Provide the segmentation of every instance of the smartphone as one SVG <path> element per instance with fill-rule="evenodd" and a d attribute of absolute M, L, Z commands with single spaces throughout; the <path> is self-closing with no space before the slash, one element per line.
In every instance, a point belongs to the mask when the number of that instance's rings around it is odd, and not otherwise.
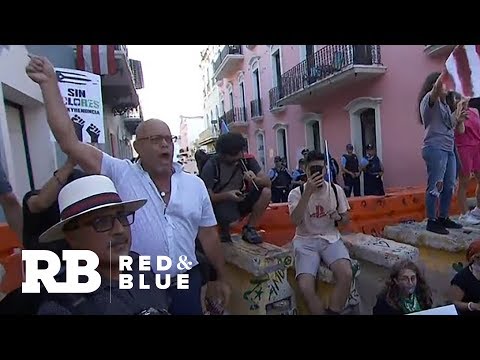
<path fill-rule="evenodd" d="M 314 165 L 310 167 L 310 174 L 320 173 L 318 174 L 322 175 L 323 173 L 323 169 L 324 167 L 320 165 Z M 320 185 L 321 188 L 324 185 Z"/>
<path fill-rule="evenodd" d="M 323 166 L 319 165 L 314 165 L 310 167 L 310 172 L 312 175 L 316 173 L 322 174 L 323 172 Z"/>

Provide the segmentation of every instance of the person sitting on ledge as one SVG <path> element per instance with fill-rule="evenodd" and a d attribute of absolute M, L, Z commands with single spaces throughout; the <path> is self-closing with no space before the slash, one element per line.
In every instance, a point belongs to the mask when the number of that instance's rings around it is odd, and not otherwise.
<path fill-rule="evenodd" d="M 345 193 L 341 187 L 333 183 L 325 182 L 325 155 L 317 151 L 310 151 L 307 156 L 306 164 L 307 182 L 291 191 L 288 197 L 288 204 L 291 220 L 296 227 L 296 231 L 293 243 L 295 262 L 296 280 L 311 314 L 316 315 L 328 314 L 337 315 L 344 311 L 350 291 L 353 277 L 351 263 L 348 250 L 341 239 L 341 234 L 337 228 L 338 224 L 346 225 L 349 221 L 348 211 L 350 208 Z M 333 273 L 335 284 L 328 307 L 326 311 L 315 291 L 315 283 L 321 259 Z"/>
<path fill-rule="evenodd" d="M 427 310 L 432 308 L 432 292 L 416 264 L 408 260 L 398 262 L 394 265 L 387 280 L 385 287 L 380 293 L 377 298 L 377 302 L 373 310 L 373 315 L 400 315 Z"/>
<path fill-rule="evenodd" d="M 216 143 L 216 154 L 210 157 L 201 170 L 200 176 L 204 181 L 210 195 L 216 218 L 220 228 L 220 237 L 223 242 L 231 242 L 230 229 L 231 224 L 249 215 L 247 224 L 243 227 L 242 238 L 247 242 L 254 244 L 262 243 L 262 239 L 255 228 L 270 202 L 271 198 L 270 181 L 268 177 L 262 170 L 256 159 L 252 156 L 245 157 L 246 141 L 241 134 L 229 132 L 220 136 Z"/>
<path fill-rule="evenodd" d="M 466 254 L 466 258 L 468 262 L 468 266 L 459 271 L 454 277 L 451 282 L 450 294 L 450 298 L 455 306 L 460 315 L 480 315 L 480 240 L 476 240 L 471 243 L 468 248 Z"/>

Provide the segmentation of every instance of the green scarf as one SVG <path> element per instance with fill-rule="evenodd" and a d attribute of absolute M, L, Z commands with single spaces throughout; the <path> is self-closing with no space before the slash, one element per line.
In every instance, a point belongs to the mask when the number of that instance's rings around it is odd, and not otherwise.
<path fill-rule="evenodd" d="M 412 294 L 410 297 L 401 299 L 400 302 L 400 306 L 405 314 L 421 311 L 422 309 L 418 301 L 416 294 Z"/>

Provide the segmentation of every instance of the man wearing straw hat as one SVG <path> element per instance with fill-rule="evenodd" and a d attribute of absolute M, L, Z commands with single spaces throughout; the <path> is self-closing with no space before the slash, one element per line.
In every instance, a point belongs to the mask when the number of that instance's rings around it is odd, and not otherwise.
<path fill-rule="evenodd" d="M 174 286 L 169 287 L 169 295 L 172 299 L 172 306 L 169 310 L 172 314 L 195 315 L 202 315 L 201 294 L 202 274 L 195 252 L 195 240 L 197 236 L 208 259 L 218 274 L 217 279 L 210 286 L 224 304 L 228 303 L 230 289 L 226 282 L 225 261 L 216 226 L 217 224 L 208 192 L 202 180 L 195 175 L 186 173 L 181 165 L 173 161 L 174 147 L 174 137 L 166 123 L 157 119 L 151 119 L 143 122 L 137 127 L 134 147 L 140 158 L 133 164 L 129 159 L 117 159 L 92 146 L 79 141 L 61 95 L 55 70 L 50 62 L 44 58 L 32 56 L 26 70 L 29 77 L 40 86 L 45 101 L 48 124 L 62 151 L 75 161 L 87 174 L 100 174 L 110 177 L 124 200 L 134 199 L 139 196 L 148 199 L 148 203 L 138 211 L 135 223 L 132 227 L 133 240 L 132 248 L 141 255 L 150 256 L 153 268 L 157 273 L 157 256 L 168 256 L 172 261 L 186 256 L 190 269 L 180 269 L 174 266 L 166 274 L 174 278 L 181 273 L 189 274 L 189 290 L 179 290 Z"/>
<path fill-rule="evenodd" d="M 134 221 L 136 211 L 145 205 L 147 199 L 139 199 L 128 201 L 122 201 L 113 183 L 109 178 L 99 175 L 93 175 L 80 178 L 68 184 L 60 191 L 58 199 L 60 211 L 60 221 L 41 235 L 38 241 L 45 243 L 64 238 L 72 250 L 91 250 L 99 257 L 99 264 L 96 270 L 101 275 L 102 283 L 97 290 L 89 294 L 46 294 L 46 300 L 39 306 L 38 315 L 152 315 L 165 314 L 168 304 L 166 291 L 158 289 L 155 284 L 155 277 L 152 271 L 143 272 L 146 284 L 150 284 L 150 290 L 139 289 L 137 281 L 139 277 L 138 254 L 130 252 L 131 242 L 130 226 Z M 132 289 L 119 289 L 119 257 L 129 255 L 135 260 L 132 265 L 133 285 Z M 61 270 L 57 277 L 57 282 L 65 281 L 67 274 Z"/>

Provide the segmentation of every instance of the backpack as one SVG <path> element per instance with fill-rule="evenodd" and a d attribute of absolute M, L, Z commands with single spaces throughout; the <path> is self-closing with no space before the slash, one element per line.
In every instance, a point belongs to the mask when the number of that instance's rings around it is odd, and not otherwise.
<path fill-rule="evenodd" d="M 332 183 L 332 187 L 335 195 L 336 203 L 336 208 L 337 210 L 339 205 L 338 196 L 338 191 L 335 184 Z M 301 184 L 300 187 L 300 191 L 301 195 L 303 195 L 304 189 L 304 184 Z M 338 221 L 335 220 L 335 226 L 338 227 Z"/>
<path fill-rule="evenodd" d="M 201 176 L 201 170 L 210 159 L 213 163 L 214 167 L 214 183 L 212 191 L 217 192 L 222 192 L 223 188 L 227 186 L 236 174 L 239 168 L 243 172 L 244 170 L 242 166 L 237 167 L 237 168 L 232 174 L 230 179 L 220 188 L 215 188 L 220 181 L 220 168 L 219 155 L 215 153 L 208 154 L 200 150 L 199 149 L 195 155 L 197 163 L 197 167 L 199 170 L 199 176 Z M 256 158 L 251 154 L 245 154 L 243 159 L 239 160 L 243 162 L 248 170 L 252 168 L 249 162 Z M 197 154 L 199 152 L 203 152 L 203 154 Z"/>

